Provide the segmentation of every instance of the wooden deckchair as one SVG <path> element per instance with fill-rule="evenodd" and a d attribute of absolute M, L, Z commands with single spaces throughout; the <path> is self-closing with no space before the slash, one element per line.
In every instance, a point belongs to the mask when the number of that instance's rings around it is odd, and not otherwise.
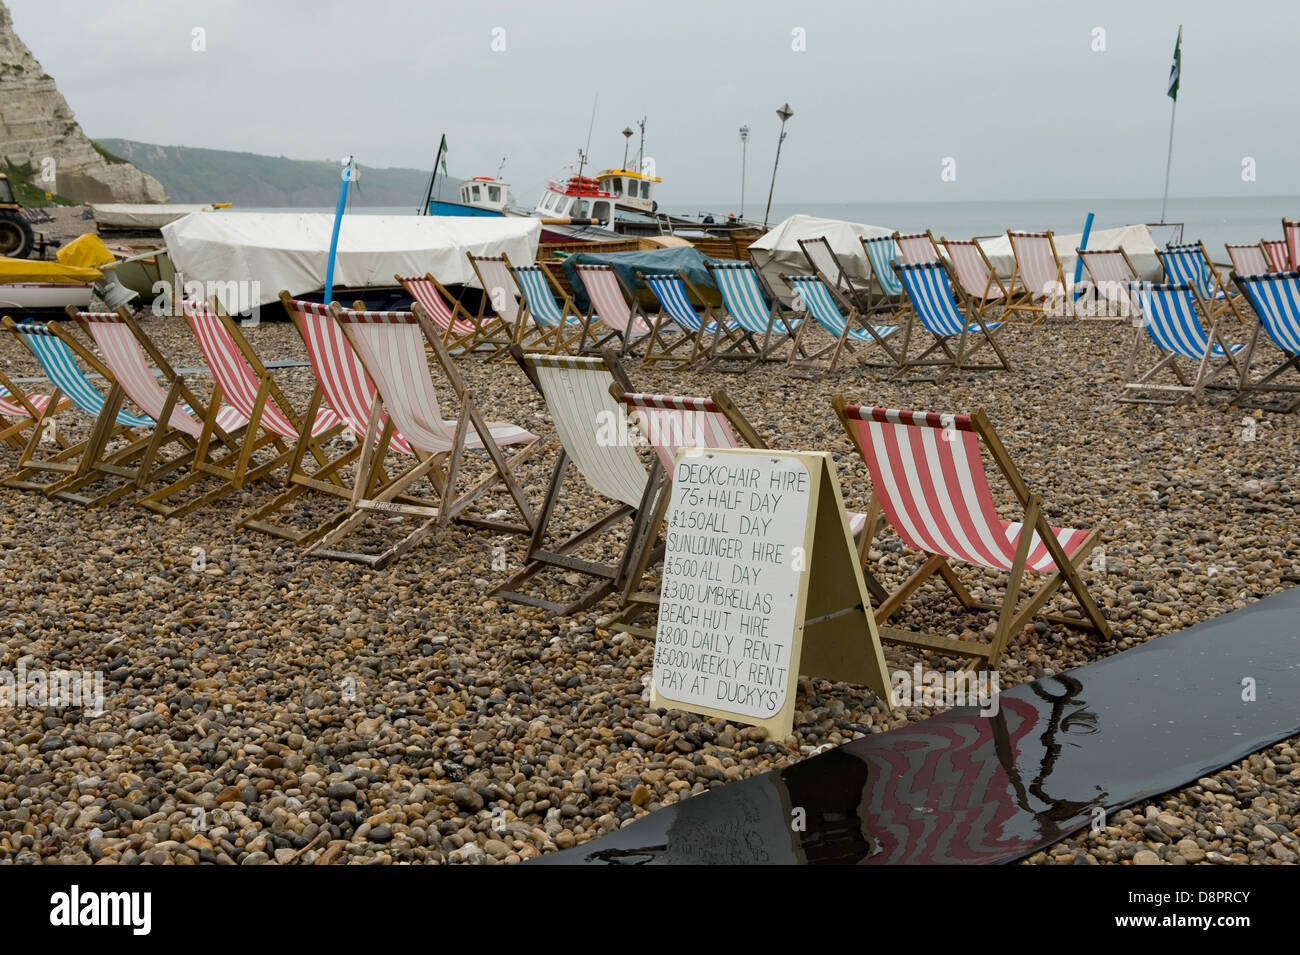
<path fill-rule="evenodd" d="M 1079 314 L 1079 318 L 1093 321 L 1121 321 L 1132 318 L 1139 313 L 1130 288 L 1141 279 L 1123 247 L 1106 250 L 1090 250 L 1079 248 L 1077 253 L 1084 265 L 1093 287 L 1096 306 L 1092 315 Z"/>
<path fill-rule="evenodd" d="M 126 395 L 105 365 L 81 343 L 52 323 L 18 322 L 5 315 L 3 325 L 33 353 L 54 390 L 36 422 L 21 455 L 17 470 L 2 481 L 6 486 L 37 491 L 87 506 L 110 503 L 137 489 L 133 480 L 149 447 L 154 421 L 149 417 L 122 409 Z M 41 453 L 41 442 L 48 424 L 65 397 L 92 422 L 89 437 L 76 443 L 61 442 L 52 453 Z M 77 494 L 87 475 L 109 473 L 109 469 L 120 469 L 130 480 L 95 496 Z M 88 379 L 78 364 L 78 359 L 110 385 L 106 397 Z M 120 440 L 126 443 L 109 451 L 110 444 Z"/>
<path fill-rule="evenodd" d="M 1172 405 L 1199 398 L 1205 388 L 1228 371 L 1234 371 L 1238 381 L 1242 381 L 1244 368 L 1236 355 L 1246 346 L 1230 343 L 1223 337 L 1221 312 L 1210 318 L 1208 335 L 1197 316 L 1197 303 L 1209 314 L 1209 304 L 1202 299 L 1196 286 L 1184 284 L 1159 285 L 1140 283 L 1133 287 L 1142 317 L 1134 331 L 1132 344 L 1118 401 L 1145 404 Z M 1156 363 L 1140 374 L 1136 374 L 1143 329 L 1160 354 Z M 1189 374 L 1180 367 L 1180 359 L 1194 361 L 1196 369 Z M 1157 380 L 1165 372 L 1172 374 L 1177 384 L 1167 384 Z"/>
<path fill-rule="evenodd" d="M 1202 241 L 1157 250 L 1157 255 L 1164 269 L 1167 284 L 1184 284 L 1194 287 L 1197 301 L 1204 310 L 1207 318 L 1212 322 L 1229 315 L 1240 324 L 1245 325 L 1245 317 L 1238 307 L 1239 292 L 1223 279 Z"/>
<path fill-rule="evenodd" d="M 835 289 L 862 314 L 872 314 L 876 311 L 871 280 L 861 283 L 855 279 L 831 245 L 826 236 L 796 240 L 802 253 L 812 269 L 828 286 Z M 868 275 L 871 267 L 868 262 Z"/>
<path fill-rule="evenodd" d="M 605 357 L 550 356 L 527 352 L 513 345 L 511 352 L 546 405 L 562 445 L 524 559 L 524 566 L 493 591 L 511 602 L 543 608 L 565 616 L 584 610 L 617 590 L 621 590 L 663 473 L 657 461 L 648 475 L 626 427 L 622 408 L 610 395 L 610 385 L 631 386 L 612 349 L 606 349 Z M 581 496 L 589 505 L 594 496 L 613 505 L 562 538 L 557 511 L 571 466 L 584 483 Z M 589 582 L 585 589 L 563 603 L 525 593 L 523 586 L 548 568 L 583 575 Z M 582 551 L 625 522 L 630 521 L 619 559 L 613 562 L 582 557 Z"/>
<path fill-rule="evenodd" d="M 487 422 L 443 344 L 438 330 L 417 302 L 410 312 L 378 312 L 343 309 L 333 302 L 329 314 L 339 324 L 375 389 L 376 399 L 371 404 L 348 516 L 305 552 L 310 556 L 342 558 L 381 568 L 417 545 L 437 527 L 444 527 L 453 519 L 500 533 L 532 533 L 537 524 L 531 506 L 511 471 L 544 443 L 530 432 L 506 422 Z M 351 535 L 370 514 L 377 512 L 422 520 L 412 531 L 378 555 L 335 551 L 336 545 Z M 381 433 L 389 427 L 386 416 L 410 447 L 416 462 L 375 491 L 373 475 L 383 448 Z M 470 505 L 501 480 L 522 517 L 522 525 L 473 517 L 465 513 Z M 491 473 L 464 492 L 456 493 L 466 451 L 485 450 L 493 467 Z M 461 408 L 456 421 L 445 421 L 426 355 L 426 343 Z M 431 481 L 438 499 L 436 506 L 401 503 L 398 499 L 422 478 Z M 509 461 L 500 448 L 519 444 L 526 446 Z"/>
<path fill-rule="evenodd" d="M 489 359 L 509 346 L 513 339 L 513 330 L 498 316 L 476 316 L 469 313 L 430 272 L 422 276 L 394 276 L 415 302 L 419 302 L 431 319 L 444 332 L 444 345 L 450 353 L 460 348 L 467 352 L 487 351 Z"/>
<path fill-rule="evenodd" d="M 511 343 L 518 341 L 525 332 L 525 319 L 521 302 L 521 294 L 508 256 L 504 253 L 498 256 L 479 256 L 466 252 L 467 257 L 483 290 L 477 317 L 481 327 L 486 327 L 494 316 L 504 328 Z M 500 349 L 492 354 L 488 360 L 499 360 L 508 355 L 508 349 Z"/>
<path fill-rule="evenodd" d="M 705 265 L 722 297 L 726 319 L 738 326 L 739 336 L 729 341 L 725 349 L 719 350 L 716 336 L 709 360 L 714 367 L 727 362 L 747 363 L 780 360 L 778 352 L 788 345 L 794 347 L 793 342 L 801 322 L 778 298 L 767 291 L 756 268 L 750 263 L 720 263 L 709 261 Z"/>
<path fill-rule="evenodd" d="M 1242 361 L 1242 376 L 1238 395 L 1234 400 L 1234 404 L 1247 404 L 1255 393 L 1291 395 L 1295 400 L 1283 405 L 1269 404 L 1263 405 L 1267 410 L 1290 413 L 1300 409 L 1300 383 L 1282 383 L 1277 380 L 1289 370 L 1300 375 L 1300 272 L 1292 271 L 1278 274 L 1248 275 L 1233 274 L 1232 278 L 1250 302 L 1259 319 Z M 1283 355 L 1282 361 L 1258 380 L 1250 381 L 1250 370 L 1254 360 L 1261 329 Z"/>
<path fill-rule="evenodd" d="M 966 297 L 967 304 L 977 316 L 986 317 L 997 307 L 1003 307 L 1006 319 L 1012 317 L 1016 300 L 1026 297 L 1022 290 L 1017 294 L 1004 284 L 989 260 L 983 248 L 977 240 L 951 240 L 944 237 L 939 240 L 945 251 L 959 287 Z"/>
<path fill-rule="evenodd" d="M 1286 239 L 1280 240 L 1261 239 L 1260 245 L 1268 257 L 1270 264 L 1269 272 L 1285 272 L 1291 269 L 1290 262 L 1290 255 Z"/>
<path fill-rule="evenodd" d="M 47 394 L 28 394 L 0 370 L 0 440 L 14 448 L 22 449 L 27 445 L 21 434 L 38 423 L 53 397 Z M 71 406 L 71 402 L 64 397 L 51 412 L 51 416 Z M 66 447 L 68 442 L 60 436 L 56 427 L 54 435 L 62 447 Z"/>
<path fill-rule="evenodd" d="M 837 368 L 842 357 L 857 356 L 859 362 L 870 355 L 872 346 L 878 346 L 889 358 L 888 364 L 878 362 L 870 367 L 885 367 L 897 372 L 902 367 L 900 354 L 886 340 L 900 331 L 897 325 L 876 326 L 868 323 L 841 292 L 816 275 L 782 275 L 783 280 L 792 288 L 813 321 L 802 323 L 796 337 L 796 347 L 792 349 L 787 362 L 787 369 L 809 370 L 818 373 L 831 373 Z M 809 326 L 820 326 L 833 340 L 815 352 L 805 339 Z"/>
<path fill-rule="evenodd" d="M 1066 318 L 1074 314 L 1072 291 L 1066 280 L 1062 263 L 1056 249 L 1051 231 L 1036 233 L 1007 230 L 1015 264 L 1008 287 L 1014 289 L 1020 284 L 1026 293 L 1013 305 L 1007 305 L 1010 311 L 1039 315 L 1033 324 L 1037 325 L 1050 316 Z"/>
<path fill-rule="evenodd" d="M 516 342 L 527 350 L 544 351 L 554 354 L 573 354 L 592 331 L 592 321 L 581 314 L 568 295 L 542 266 L 534 264 L 529 266 L 510 266 L 510 272 L 522 294 L 523 309 L 517 329 Z M 558 303 L 555 297 L 557 293 L 561 299 Z"/>
<path fill-rule="evenodd" d="M 893 236 L 897 251 L 897 261 L 902 264 L 926 264 L 942 262 L 939 246 L 929 229 L 924 232 L 905 234 L 896 231 Z"/>
<path fill-rule="evenodd" d="M 881 513 L 906 545 L 925 554 L 924 563 L 899 587 L 874 608 L 882 640 L 906 646 L 971 659 L 971 666 L 997 669 L 1012 637 L 1034 618 L 1063 583 L 1075 594 L 1082 617 L 1046 615 L 1053 622 L 1094 631 L 1109 640 L 1110 629 L 1078 571 L 1099 539 L 1099 532 L 1049 526 L 1039 493 L 1030 491 L 984 414 L 954 415 L 892 410 L 847 404 L 842 394 L 832 399 L 837 416 L 867 465 L 873 491 L 864 536 L 868 544 L 874 538 Z M 966 610 L 997 612 L 997 623 L 989 641 L 971 641 L 883 626 L 927 580 L 938 573 Z M 1009 572 L 1009 579 L 999 603 L 977 601 L 955 572 L 953 561 Z M 1017 521 L 1000 520 L 989 484 L 980 447 L 984 447 L 1010 487 L 1022 514 Z M 1046 574 L 1046 580 L 1017 608 L 1024 573 Z"/>
<path fill-rule="evenodd" d="M 1287 254 L 1287 268 L 1292 271 L 1300 269 L 1300 221 L 1294 221 L 1283 218 L 1282 223 Z"/>
<path fill-rule="evenodd" d="M 1229 256 L 1233 273 L 1250 276 L 1263 274 L 1274 271 L 1268 255 L 1261 243 L 1249 244 L 1237 244 L 1225 243 L 1225 248 Z"/>
<path fill-rule="evenodd" d="M 295 468 L 304 454 L 311 454 L 322 469 L 330 464 L 323 445 L 342 432 L 344 424 L 337 414 L 313 401 L 314 413 L 302 419 L 251 347 L 236 323 L 214 304 L 198 301 L 185 301 L 182 310 L 213 377 L 213 388 L 191 473 L 170 485 L 136 502 L 168 518 L 179 518 L 254 481 L 266 481 L 283 467 Z M 236 414 L 247 423 L 227 454 L 209 460 L 208 449 L 225 417 Z M 204 484 L 211 485 L 195 496 L 174 504 L 174 499 Z M 337 475 L 324 470 L 336 481 Z"/>
<path fill-rule="evenodd" d="M 685 367 L 711 354 L 719 336 L 726 335 L 731 344 L 735 344 L 744 333 L 740 326 L 730 319 L 715 316 L 704 297 L 684 273 L 680 271 L 676 273 L 649 274 L 637 272 L 638 279 L 649 288 L 659 304 L 659 310 L 653 318 L 652 328 L 643 362 L 647 365 L 666 361 L 673 367 Z M 671 343 L 665 342 L 665 335 L 670 329 L 678 332 Z M 684 348 L 689 352 L 684 356 L 673 353 Z"/>
<path fill-rule="evenodd" d="M 870 267 L 872 276 L 870 288 L 872 299 L 871 306 L 863 312 L 868 316 L 887 312 L 891 315 L 890 324 L 902 324 L 909 309 L 908 299 L 894 271 L 894 267 L 898 260 L 898 248 L 892 234 L 872 237 L 858 236 Z"/>
<path fill-rule="evenodd" d="M 1011 366 L 994 335 L 1004 322 L 988 322 L 976 311 L 971 322 L 962 313 L 955 299 L 945 266 L 941 262 L 917 265 L 894 265 L 894 270 L 912 305 L 899 353 L 900 375 L 909 374 L 913 369 L 927 366 L 936 368 L 936 374 L 920 380 L 942 381 L 950 374 L 961 370 L 974 371 L 1011 370 Z M 916 357 L 908 357 L 917 321 L 933 339 L 932 343 Z M 971 364 L 970 359 L 985 347 L 991 348 L 997 357 L 997 363 Z M 950 346 L 956 338 L 956 351 Z"/>
<path fill-rule="evenodd" d="M 587 294 L 589 307 L 578 352 L 599 351 L 607 343 L 615 340 L 619 342 L 618 355 L 626 356 L 634 343 L 638 343 L 651 333 L 650 321 L 639 301 L 627 287 L 613 265 L 605 264 L 580 264 L 574 266 L 575 272 Z M 588 343 L 590 327 L 597 324 L 602 325 L 607 334 L 598 339 L 592 334 Z"/>

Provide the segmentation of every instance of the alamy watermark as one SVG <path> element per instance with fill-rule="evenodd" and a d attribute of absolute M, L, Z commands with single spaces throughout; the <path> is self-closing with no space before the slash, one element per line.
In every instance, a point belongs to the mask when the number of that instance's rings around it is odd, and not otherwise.
<path fill-rule="evenodd" d="M 999 674 L 994 671 L 946 671 L 926 670 L 917 662 L 911 671 L 897 670 L 891 672 L 891 702 L 896 706 L 940 706 L 944 707 L 977 706 L 981 716 L 992 717 L 998 713 L 1000 692 Z"/>
<path fill-rule="evenodd" d="M 80 671 L 29 669 L 27 663 L 34 658 L 25 656 L 18 660 L 16 670 L 0 667 L 0 709 L 21 708 L 82 708 L 91 715 L 98 716 L 104 712 L 103 673 L 98 671 Z"/>

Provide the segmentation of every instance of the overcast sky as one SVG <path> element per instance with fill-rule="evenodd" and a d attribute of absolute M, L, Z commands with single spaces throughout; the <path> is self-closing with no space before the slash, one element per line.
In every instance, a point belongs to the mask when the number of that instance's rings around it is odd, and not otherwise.
<path fill-rule="evenodd" d="M 1162 187 L 1171 104 L 1164 91 L 1177 29 L 1185 25 L 1172 195 L 1300 195 L 1299 5 L 1293 0 L 1259 0 L 1243 5 L 1181 0 L 1090 0 L 914 0 L 796 3 L 785 0 L 665 0 L 661 2 L 333 2 L 329 0 L 6 0 L 20 36 L 51 75 L 89 135 L 319 159 L 354 153 L 363 166 L 430 167 L 442 132 L 449 138 L 451 172 L 463 176 L 495 174 L 503 155 L 514 193 L 530 206 L 546 178 L 560 173 L 586 143 L 594 96 L 599 95 L 590 153 L 595 169 L 622 163 L 623 128 L 647 116 L 646 152 L 665 181 L 658 198 L 675 206 L 736 195 L 741 161 L 738 127 L 750 125 L 747 188 L 751 200 L 765 198 L 779 131 L 775 109 L 787 101 L 795 111 L 781 155 L 777 202 L 1158 197 Z M 1244 158 L 1254 159 L 1255 182 L 1242 182 Z M 940 177 L 949 156 L 956 181 Z M 199 28 L 207 50 L 194 51 Z"/>

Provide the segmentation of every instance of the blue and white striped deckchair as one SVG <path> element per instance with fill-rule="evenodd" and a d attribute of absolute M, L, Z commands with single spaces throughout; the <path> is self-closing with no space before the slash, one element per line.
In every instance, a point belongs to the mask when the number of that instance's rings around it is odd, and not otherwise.
<path fill-rule="evenodd" d="M 545 350 L 551 353 L 573 353 L 590 329 L 570 298 L 561 290 L 563 305 L 556 302 L 548 275 L 540 265 L 518 266 L 511 265 L 510 269 L 522 293 L 525 316 L 521 314 L 517 327 L 517 343 L 529 350 Z M 526 331 L 526 317 L 531 317 L 537 333 L 529 337 Z"/>
<path fill-rule="evenodd" d="M 1278 384 L 1275 380 L 1289 369 L 1300 373 L 1300 272 L 1292 272 L 1244 276 L 1233 273 L 1232 278 L 1250 302 L 1260 321 L 1253 334 L 1243 361 L 1242 386 L 1234 403 L 1242 403 L 1253 391 L 1300 395 L 1300 384 Z M 1282 363 L 1258 381 L 1250 383 L 1249 374 L 1261 328 L 1284 356 Z M 1291 404 L 1271 409 L 1289 413 L 1300 407 L 1300 396 Z"/>
<path fill-rule="evenodd" d="M 1243 368 L 1236 354 L 1246 346 L 1229 344 L 1220 334 L 1218 318 L 1212 318 L 1208 335 L 1197 316 L 1198 293 L 1195 286 L 1184 284 L 1157 285 L 1148 283 L 1136 283 L 1131 287 L 1138 300 L 1142 318 L 1134 334 L 1133 347 L 1126 367 L 1120 401 L 1149 404 L 1170 405 L 1197 397 L 1208 384 L 1226 371 L 1233 370 L 1240 376 Z M 1135 377 L 1135 368 L 1142 339 L 1142 327 L 1161 354 L 1157 363 L 1144 373 Z M 1156 381 L 1156 375 L 1169 370 L 1177 380 L 1177 384 L 1164 384 Z M 1177 363 L 1180 358 L 1196 362 L 1196 371 L 1189 376 Z M 1199 299 L 1203 308 L 1206 300 Z"/>
<path fill-rule="evenodd" d="M 1239 322 L 1243 322 L 1243 317 L 1236 307 L 1237 293 L 1222 279 L 1202 242 L 1190 243 L 1157 250 L 1157 255 L 1164 267 L 1166 283 L 1192 286 L 1195 290 L 1197 299 L 1203 304 L 1207 317 L 1213 319 L 1230 311 Z"/>
<path fill-rule="evenodd" d="M 721 295 L 727 318 L 739 326 L 741 337 L 720 354 L 715 347 L 711 356 L 714 361 L 746 360 L 773 361 L 773 355 L 787 344 L 792 342 L 802 320 L 788 316 L 782 303 L 774 297 L 769 305 L 756 269 L 749 263 L 719 263 L 707 262 L 706 266 Z"/>
<path fill-rule="evenodd" d="M 1000 322 L 987 323 L 977 312 L 973 322 L 967 320 L 958 307 L 945 267 L 937 263 L 895 264 L 893 269 L 912 306 L 913 316 L 908 320 L 902 348 L 901 373 L 905 373 L 915 367 L 936 366 L 947 369 L 938 373 L 933 380 L 940 381 L 955 371 L 1010 370 L 1011 365 L 992 334 L 1004 324 Z M 906 357 L 916 319 L 934 337 L 934 343 L 916 358 Z M 992 348 L 998 359 L 998 364 L 968 364 L 969 359 L 986 345 Z M 956 352 L 948 345 L 952 338 L 958 339 Z M 936 351 L 942 352 L 943 357 L 929 358 Z"/>
<path fill-rule="evenodd" d="M 733 341 L 741 334 L 740 326 L 729 319 L 716 318 L 702 296 L 682 272 L 650 274 L 637 272 L 637 277 L 649 288 L 659 304 L 659 312 L 654 317 L 652 330 L 644 361 L 648 364 L 660 361 L 668 361 L 680 367 L 688 365 L 711 351 L 713 346 L 705 344 L 708 338 L 716 339 L 723 334 Z M 681 332 L 671 344 L 665 343 L 663 336 L 670 323 Z M 678 349 L 690 347 L 686 357 L 671 354 Z M 701 310 L 697 312 L 693 302 L 699 302 Z"/>
<path fill-rule="evenodd" d="M 58 495 L 74 484 L 79 487 L 95 467 L 121 468 L 125 477 L 135 473 L 125 465 L 145 454 L 155 425 L 152 418 L 122 410 L 125 393 L 105 366 L 86 349 L 79 349 L 75 355 L 70 345 L 49 326 L 31 321 L 17 322 L 6 315 L 2 322 L 34 355 L 55 391 L 22 454 L 17 471 L 3 482 L 8 486 Z M 38 453 L 46 421 L 61 394 L 93 422 L 89 437 L 47 456 Z M 70 500 L 89 505 L 109 502 L 134 489 L 134 483 L 126 483 L 96 497 L 70 496 Z M 78 356 L 111 385 L 107 398 L 90 382 L 77 363 Z M 109 442 L 119 436 L 128 439 L 127 446 L 106 455 Z M 37 480 L 42 475 L 56 475 L 52 481 Z"/>
<path fill-rule="evenodd" d="M 827 372 L 834 371 L 842 355 L 855 353 L 855 345 L 864 345 L 863 356 L 872 345 L 879 345 L 891 358 L 890 367 L 899 368 L 898 355 L 885 340 L 900 329 L 897 325 L 874 326 L 866 323 L 845 296 L 827 284 L 821 277 L 814 275 L 782 275 L 783 279 L 794 291 L 815 323 L 831 335 L 834 341 L 814 353 L 799 355 L 793 349 L 786 366 Z M 805 322 L 800 328 L 797 343 L 802 343 L 811 323 Z M 829 362 L 822 361 L 829 354 Z"/>

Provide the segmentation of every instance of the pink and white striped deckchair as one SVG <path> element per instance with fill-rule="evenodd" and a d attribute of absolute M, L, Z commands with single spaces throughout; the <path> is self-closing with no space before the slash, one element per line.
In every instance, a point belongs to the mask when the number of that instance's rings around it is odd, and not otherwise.
<path fill-rule="evenodd" d="M 46 409 L 54 396 L 45 394 L 28 394 L 0 371 L 0 440 L 19 450 L 26 445 L 21 435 L 43 417 Z M 54 413 L 69 406 L 69 400 L 60 398 Z"/>
<path fill-rule="evenodd" d="M 590 303 L 578 349 L 580 353 L 599 349 L 612 338 L 620 341 L 619 356 L 626 356 L 633 342 L 649 334 L 652 328 L 639 302 L 626 287 L 613 266 L 606 264 L 580 264 L 573 267 L 586 292 Z M 609 331 L 597 341 L 590 328 L 598 321 Z M 591 345 L 586 344 L 589 337 L 593 340 Z"/>
<path fill-rule="evenodd" d="M 1224 243 L 1232 266 L 1232 271 L 1239 275 L 1251 276 L 1265 274 L 1273 271 L 1268 255 L 1260 243 L 1252 244 L 1238 244 Z"/>
<path fill-rule="evenodd" d="M 499 316 L 481 318 L 471 315 L 429 272 L 423 276 L 407 276 L 395 275 L 396 279 L 423 308 L 430 318 L 444 333 L 444 343 L 449 353 L 461 348 L 467 351 L 489 350 L 489 358 L 510 345 L 513 335 Z"/>
<path fill-rule="evenodd" d="M 1286 240 L 1277 240 L 1261 239 L 1260 244 L 1268 258 L 1270 265 L 1268 272 L 1285 272 L 1290 270 L 1290 254 Z"/>
<path fill-rule="evenodd" d="M 1300 222 L 1284 219 L 1282 221 L 1286 250 L 1288 259 L 1287 263 L 1289 271 L 1300 269 Z"/>
<path fill-rule="evenodd" d="M 946 252 L 959 286 L 967 298 L 967 302 L 976 316 L 983 318 L 995 307 L 1005 306 L 1012 298 L 977 240 L 950 240 L 945 237 L 939 240 Z"/>
<path fill-rule="evenodd" d="M 372 402 L 347 518 L 306 552 L 312 556 L 343 557 L 377 567 L 384 566 L 423 540 L 437 526 L 446 526 L 452 519 L 504 533 L 531 533 L 537 524 L 534 514 L 511 469 L 529 457 L 543 444 L 537 436 L 508 422 L 487 422 L 442 342 L 440 333 L 417 301 L 410 312 L 380 312 L 345 310 L 334 303 L 329 308 L 374 386 L 378 399 Z M 419 518 L 424 521 L 380 555 L 346 554 L 333 551 L 334 546 L 356 530 L 371 512 Z M 378 460 L 380 424 L 386 416 L 409 444 L 416 462 L 375 491 L 371 476 Z M 468 516 L 465 510 L 499 480 L 505 484 L 523 520 L 522 525 Z M 487 476 L 462 494 L 455 493 L 466 450 L 486 451 L 493 469 Z M 455 421 L 445 420 L 425 349 L 429 347 L 461 407 Z M 435 506 L 402 503 L 400 499 L 410 487 L 427 475 L 439 499 Z M 525 444 L 525 448 L 507 461 L 502 446 Z"/>
<path fill-rule="evenodd" d="M 1136 297 L 1131 293 L 1131 286 L 1140 281 L 1140 276 L 1123 248 L 1102 250 L 1077 249 L 1077 253 L 1083 263 L 1093 287 L 1095 308 L 1087 319 L 1097 321 L 1130 319 L 1140 314 Z"/>
<path fill-rule="evenodd" d="M 181 515 L 257 480 L 262 480 L 310 452 L 322 468 L 329 462 L 322 446 L 343 431 L 344 421 L 331 409 L 319 408 L 307 420 L 306 430 L 293 407 L 233 321 L 207 302 L 185 301 L 183 311 L 215 382 L 190 475 L 142 499 L 138 503 L 170 518 Z M 208 448 L 223 416 L 239 415 L 247 423 L 231 451 L 219 459 L 208 460 Z M 180 505 L 169 504 L 172 498 L 214 476 L 221 484 Z M 259 461 L 253 455 L 269 447 L 275 454 Z M 224 403 L 234 410 L 226 412 Z"/>
<path fill-rule="evenodd" d="M 1049 526 L 1038 492 L 1030 492 L 982 411 L 960 416 L 848 405 L 841 394 L 832 400 L 838 417 L 868 467 L 872 484 L 867 541 L 875 535 L 877 517 L 882 511 L 904 544 L 927 555 L 922 566 L 874 610 L 878 625 L 890 619 L 926 579 L 938 573 L 966 609 L 998 612 L 997 626 L 989 642 L 966 641 L 942 635 L 881 628 L 881 638 L 913 647 L 972 659 L 972 666 L 998 667 L 1011 636 L 1019 632 L 1064 582 L 1074 594 L 1084 617 L 1047 617 L 1051 621 L 1093 630 L 1109 639 L 1110 629 L 1078 572 L 1082 562 L 1099 540 L 1099 532 Z M 1000 605 L 978 602 L 956 576 L 952 560 L 1010 573 Z M 1024 513 L 1020 521 L 1001 520 L 989 486 L 981 448 L 987 449 Z M 1047 575 L 1047 580 L 1016 610 L 1022 578 L 1026 571 Z"/>
<path fill-rule="evenodd" d="M 506 337 L 513 343 L 519 341 L 525 330 L 521 326 L 523 307 L 521 303 L 522 293 L 514 277 L 509 257 L 505 254 L 498 256 L 478 256 L 467 252 L 467 257 L 482 287 L 483 295 L 477 317 L 481 323 L 487 323 L 494 315 L 504 327 Z M 490 360 L 497 360 L 509 353 L 504 349 L 493 354 Z"/>
<path fill-rule="evenodd" d="M 938 245 L 930 230 L 921 233 L 905 234 L 895 232 L 893 236 L 898 249 L 897 261 L 902 264 L 927 264 L 941 261 Z"/>
<path fill-rule="evenodd" d="M 1008 230 L 1007 234 L 1011 245 L 1015 264 L 1009 288 L 1015 288 L 1018 282 L 1026 291 L 1025 299 L 1008 307 L 1008 311 L 1038 313 L 1039 317 L 1033 324 L 1038 324 L 1050 315 L 1067 318 L 1072 312 L 1072 299 L 1059 256 L 1055 248 L 1052 231 L 1033 233 Z"/>

